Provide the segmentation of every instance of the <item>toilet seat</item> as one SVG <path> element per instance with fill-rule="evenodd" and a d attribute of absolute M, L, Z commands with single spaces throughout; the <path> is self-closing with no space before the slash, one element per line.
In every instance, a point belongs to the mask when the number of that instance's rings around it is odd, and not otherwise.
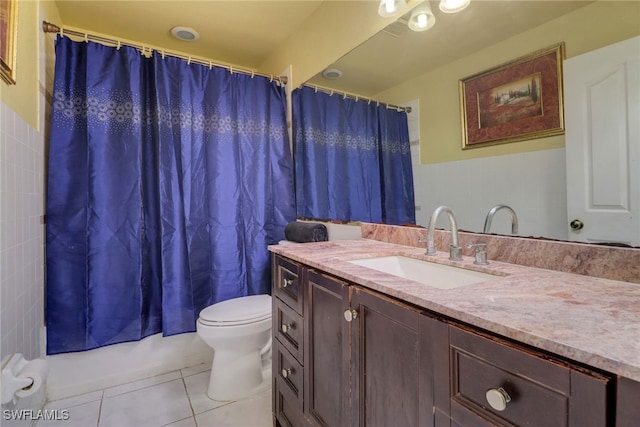
<path fill-rule="evenodd" d="M 270 319 L 272 310 L 270 295 L 254 295 L 244 297 L 236 298 L 217 303 L 205 308 L 200 312 L 198 321 L 203 325 L 219 327 L 244 325 L 258 322 Z"/>

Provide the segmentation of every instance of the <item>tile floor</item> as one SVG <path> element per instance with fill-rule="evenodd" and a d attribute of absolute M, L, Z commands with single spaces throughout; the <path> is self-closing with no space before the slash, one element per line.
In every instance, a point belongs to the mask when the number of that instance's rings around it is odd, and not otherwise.
<path fill-rule="evenodd" d="M 272 422 L 270 389 L 251 397 L 233 402 L 223 402 L 210 400 L 206 395 L 211 365 L 204 364 L 70 398 L 47 403 L 44 409 L 51 410 L 69 410 L 69 420 L 48 421 L 40 420 L 35 427 L 204 427 L 272 427 Z"/>

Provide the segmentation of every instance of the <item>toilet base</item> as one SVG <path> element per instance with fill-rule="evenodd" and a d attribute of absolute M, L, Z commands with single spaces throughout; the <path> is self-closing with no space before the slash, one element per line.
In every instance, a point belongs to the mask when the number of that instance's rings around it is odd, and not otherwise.
<path fill-rule="evenodd" d="M 217 350 L 214 355 L 207 395 L 210 399 L 218 401 L 229 401 L 236 400 L 256 394 L 266 390 L 271 387 L 271 368 L 270 363 L 265 363 L 259 351 L 240 355 L 235 352 L 228 352 Z"/>

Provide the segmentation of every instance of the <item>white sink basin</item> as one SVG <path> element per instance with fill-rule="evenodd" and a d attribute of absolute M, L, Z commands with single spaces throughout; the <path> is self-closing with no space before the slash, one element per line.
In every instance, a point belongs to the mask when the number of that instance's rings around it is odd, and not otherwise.
<path fill-rule="evenodd" d="M 438 288 L 445 289 L 450 289 L 471 284 L 478 283 L 497 278 L 499 276 L 431 262 L 400 256 L 385 256 L 381 257 L 351 260 L 348 262 L 358 265 L 392 275 L 404 278 Z"/>

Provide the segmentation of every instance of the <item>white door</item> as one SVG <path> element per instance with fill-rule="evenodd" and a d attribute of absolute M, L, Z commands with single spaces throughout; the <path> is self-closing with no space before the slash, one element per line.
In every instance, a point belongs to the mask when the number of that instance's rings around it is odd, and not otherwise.
<path fill-rule="evenodd" d="M 640 36 L 563 61 L 564 79 L 568 223 L 570 240 L 588 242 L 614 242 L 640 246 Z"/>

